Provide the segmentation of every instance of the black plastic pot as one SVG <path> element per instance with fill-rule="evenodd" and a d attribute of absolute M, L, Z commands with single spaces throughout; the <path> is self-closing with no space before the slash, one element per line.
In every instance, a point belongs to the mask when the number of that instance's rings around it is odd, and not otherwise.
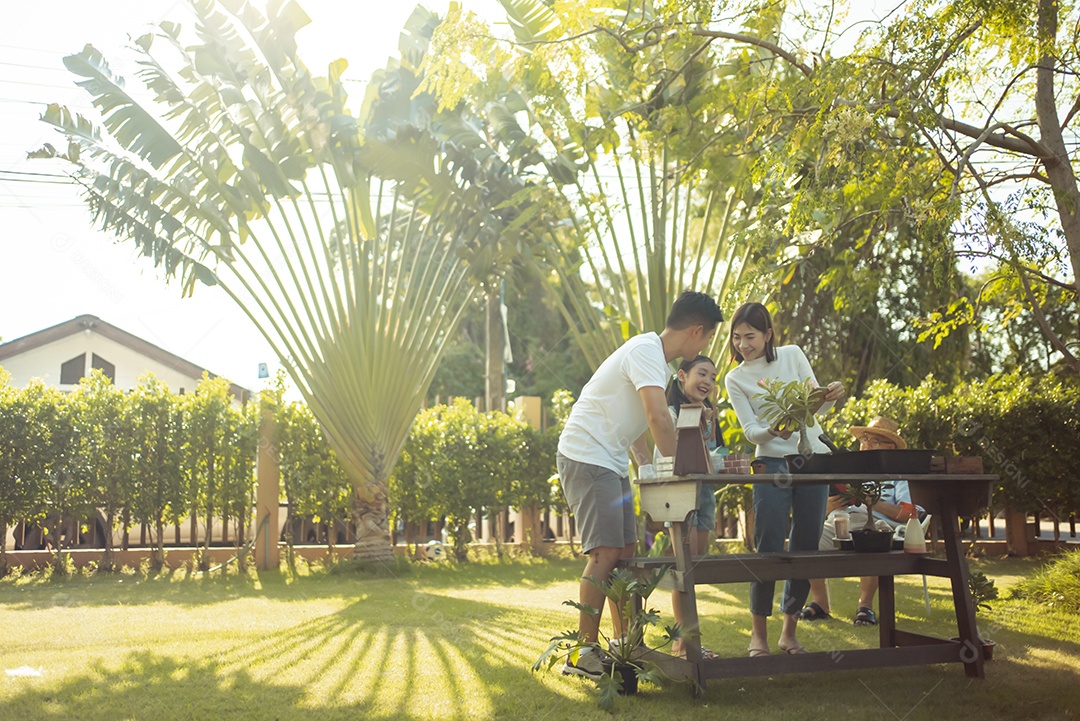
<path fill-rule="evenodd" d="M 635 666 L 628 664 L 616 663 L 614 667 L 615 673 L 622 678 L 619 693 L 621 695 L 635 695 L 638 690 L 638 679 Z"/>
<path fill-rule="evenodd" d="M 803 473 L 825 474 L 830 473 L 847 474 L 864 473 L 927 474 L 930 470 L 930 461 L 934 451 L 915 449 L 878 449 L 874 450 L 835 454 L 786 455 L 789 471 L 794 474 Z"/>
<path fill-rule="evenodd" d="M 814 474 L 825 474 L 833 472 L 831 465 L 831 460 L 833 456 L 829 454 L 819 454 L 815 453 L 808 456 L 804 456 L 800 454 L 784 455 L 790 473 L 795 474 L 813 473 Z"/>
<path fill-rule="evenodd" d="M 881 531 L 874 529 L 862 529 L 851 530 L 850 534 L 852 539 L 853 549 L 857 552 L 874 552 L 878 553 L 890 551 L 892 547 L 893 537 L 892 531 Z"/>

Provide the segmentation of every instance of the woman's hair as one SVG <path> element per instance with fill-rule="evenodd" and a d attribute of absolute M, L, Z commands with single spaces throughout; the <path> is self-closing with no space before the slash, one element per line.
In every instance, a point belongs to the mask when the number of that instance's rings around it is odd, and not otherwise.
<path fill-rule="evenodd" d="M 773 329 L 773 326 L 770 313 L 763 304 L 755 302 L 748 302 L 740 306 L 735 312 L 730 322 L 729 339 L 729 348 L 732 360 L 739 363 L 743 362 L 744 358 L 734 345 L 733 336 L 736 327 L 745 323 L 764 334 Z M 774 345 L 775 335 L 775 330 L 765 343 L 765 358 L 768 363 L 776 360 L 776 353 Z"/>
<path fill-rule="evenodd" d="M 677 418 L 682 404 L 688 404 L 693 402 L 686 395 L 676 374 L 670 381 L 666 390 L 667 405 L 674 408 Z M 690 360 L 683 360 L 678 369 L 688 375 L 692 368 L 701 362 L 708 362 L 715 367 L 715 363 L 708 356 L 700 355 Z M 717 423 L 715 433 L 718 447 L 726 445 L 719 428 L 718 421 L 714 419 L 714 423 Z M 709 398 L 704 398 L 704 405 L 712 410 L 713 405 Z"/>

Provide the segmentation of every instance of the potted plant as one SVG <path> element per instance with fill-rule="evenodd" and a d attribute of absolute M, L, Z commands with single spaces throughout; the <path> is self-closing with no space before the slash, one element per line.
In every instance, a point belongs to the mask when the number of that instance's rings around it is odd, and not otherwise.
<path fill-rule="evenodd" d="M 579 654 L 587 648 L 605 652 L 613 663 L 605 664 L 605 675 L 598 681 L 600 707 L 607 709 L 612 707 L 617 696 L 635 694 L 640 680 L 659 683 L 664 677 L 655 664 L 645 659 L 647 652 L 664 648 L 679 637 L 678 625 L 663 627 L 662 643 L 652 648 L 645 644 L 646 629 L 653 626 L 660 627 L 659 613 L 654 609 L 646 609 L 646 601 L 669 571 L 670 565 L 654 570 L 648 577 L 640 578 L 628 569 L 617 568 L 606 581 L 600 582 L 590 578 L 627 623 L 627 637 L 615 643 L 601 631 L 599 641 L 584 641 L 577 631 L 567 631 L 552 638 L 549 646 L 532 667 L 533 672 L 566 660 L 576 661 Z M 563 603 L 589 614 L 596 614 L 597 610 L 573 600 L 568 600 Z M 635 596 L 641 599 L 640 604 L 635 603 Z"/>
<path fill-rule="evenodd" d="M 867 509 L 867 520 L 862 529 L 855 529 L 851 531 L 852 543 L 855 551 L 878 552 L 884 552 L 891 549 L 893 536 L 893 530 L 876 530 L 873 507 L 880 500 L 884 490 L 892 488 L 894 484 L 881 481 L 866 481 L 859 483 L 851 483 L 840 493 L 840 497 L 850 502 L 854 505 L 864 505 Z"/>
<path fill-rule="evenodd" d="M 808 457 L 814 453 L 808 435 L 808 428 L 814 424 L 813 414 L 823 405 L 827 389 L 823 387 L 818 387 L 809 380 L 784 382 L 777 379 L 763 379 L 758 380 L 758 384 L 764 391 L 754 396 L 760 399 L 762 416 L 776 432 L 790 431 L 799 433 L 798 450 L 799 454 Z"/>
<path fill-rule="evenodd" d="M 990 601 L 998 598 L 998 593 L 994 580 L 989 578 L 983 572 L 974 572 L 969 575 L 968 585 L 972 598 L 974 610 L 977 618 L 980 609 L 991 610 Z M 996 642 L 992 640 L 986 640 L 976 628 L 982 648 L 984 660 L 989 661 L 993 659 L 993 652 Z"/>

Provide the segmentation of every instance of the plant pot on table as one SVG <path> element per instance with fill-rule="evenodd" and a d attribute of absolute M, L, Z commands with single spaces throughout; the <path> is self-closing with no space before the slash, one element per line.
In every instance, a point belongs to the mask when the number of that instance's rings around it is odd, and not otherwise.
<path fill-rule="evenodd" d="M 891 550 L 893 541 L 893 531 L 885 531 L 864 528 L 850 531 L 854 552 L 887 552 Z"/>

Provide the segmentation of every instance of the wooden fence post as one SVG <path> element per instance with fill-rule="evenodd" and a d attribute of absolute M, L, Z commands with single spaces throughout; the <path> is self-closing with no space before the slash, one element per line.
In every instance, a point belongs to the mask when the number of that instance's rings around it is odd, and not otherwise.
<path fill-rule="evenodd" d="M 280 489 L 280 469 L 274 415 L 264 402 L 261 406 L 261 413 L 256 468 L 256 533 L 254 541 L 254 552 L 256 567 L 261 570 L 277 570 L 280 562 L 280 550 L 278 546 L 279 507 Z"/>
<path fill-rule="evenodd" d="M 1019 511 L 1006 507 L 1005 512 L 1007 547 L 1012 554 L 1020 556 L 1029 556 L 1033 554 L 1030 546 L 1026 512 Z"/>

